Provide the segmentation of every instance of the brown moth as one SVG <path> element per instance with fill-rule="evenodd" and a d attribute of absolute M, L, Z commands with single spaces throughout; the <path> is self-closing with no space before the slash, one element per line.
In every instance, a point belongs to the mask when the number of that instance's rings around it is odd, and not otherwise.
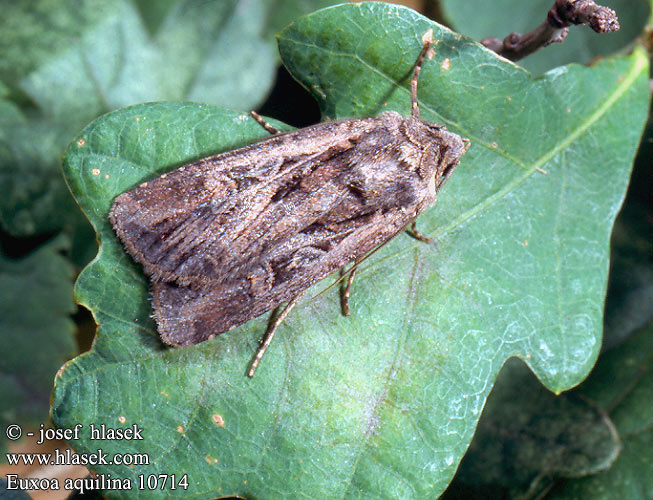
<path fill-rule="evenodd" d="M 417 216 L 436 201 L 436 194 L 457 165 L 469 143 L 440 125 L 420 120 L 417 99 L 417 84 L 421 66 L 432 45 L 432 30 L 423 36 L 424 46 L 416 62 L 411 83 L 412 115 L 406 118 L 391 110 L 373 118 L 332 121 L 281 134 L 256 115 L 252 115 L 274 136 L 244 148 L 201 159 L 142 184 L 116 198 L 110 212 L 110 221 L 129 254 L 142 266 L 151 279 L 154 315 L 161 338 L 169 345 L 184 346 L 200 343 L 290 301 L 270 326 L 248 372 L 251 377 L 275 331 L 305 290 L 314 283 L 354 262 L 343 298 L 343 311 L 348 312 L 347 301 L 356 265 L 364 256 L 413 224 Z"/>

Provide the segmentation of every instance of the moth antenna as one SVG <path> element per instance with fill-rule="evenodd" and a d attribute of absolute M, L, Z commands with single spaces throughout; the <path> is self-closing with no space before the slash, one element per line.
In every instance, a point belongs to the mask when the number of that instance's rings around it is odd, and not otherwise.
<path fill-rule="evenodd" d="M 423 35 L 422 40 L 424 44 L 415 64 L 413 77 L 411 81 L 411 99 L 412 117 L 416 119 L 420 119 L 420 112 L 418 104 L 417 95 L 418 80 L 422 65 L 427 54 L 431 57 L 433 56 L 429 52 L 433 44 L 433 30 L 430 29 Z"/>
<path fill-rule="evenodd" d="M 267 330 L 258 348 L 247 374 L 250 378 L 253 377 L 257 367 L 271 342 L 278 327 L 288 315 L 292 309 L 297 303 L 303 295 L 304 290 L 289 301 Z"/>

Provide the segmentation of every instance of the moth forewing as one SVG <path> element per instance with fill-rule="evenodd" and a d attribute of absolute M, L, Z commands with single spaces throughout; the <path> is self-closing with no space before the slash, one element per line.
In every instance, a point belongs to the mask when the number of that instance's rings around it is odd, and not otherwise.
<path fill-rule="evenodd" d="M 286 308 L 269 327 L 248 373 L 252 376 L 277 327 L 308 287 L 352 262 L 357 262 L 411 224 L 419 214 L 435 202 L 437 192 L 467 149 L 462 139 L 442 126 L 419 120 L 417 85 L 421 66 L 433 43 L 428 31 L 416 62 L 411 83 L 412 116 L 405 118 L 395 112 L 384 112 L 376 118 L 352 119 L 322 123 L 282 135 L 256 115 L 255 119 L 275 135 L 253 145 L 196 161 L 145 183 L 117 197 L 110 211 L 110 221 L 126 249 L 151 277 L 154 315 L 162 341 L 175 346 L 193 345 L 223 333 L 288 301 Z M 355 267 L 350 272 L 342 310 L 348 312 L 347 301 Z"/>

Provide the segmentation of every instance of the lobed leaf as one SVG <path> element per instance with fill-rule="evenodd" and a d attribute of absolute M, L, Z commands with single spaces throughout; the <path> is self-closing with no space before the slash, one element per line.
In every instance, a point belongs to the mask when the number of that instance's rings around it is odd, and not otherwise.
<path fill-rule="evenodd" d="M 594 364 L 600 345 L 611 228 L 625 193 L 632 161 L 648 107 L 648 60 L 642 50 L 589 67 L 562 67 L 537 79 L 465 38 L 435 24 L 408 9 L 376 2 L 329 8 L 298 20 L 278 35 L 281 56 L 289 70 L 317 96 L 326 117 L 370 116 L 386 109 L 410 112 L 409 78 L 424 32 L 431 27 L 438 42 L 434 59 L 423 66 L 419 91 L 423 119 L 440 123 L 470 139 L 472 145 L 434 207 L 419 218 L 420 230 L 436 239 L 430 246 L 401 234 L 362 265 L 353 288 L 352 317 L 340 317 L 336 291 L 316 295 L 334 280 L 329 278 L 312 289 L 281 328 L 252 381 L 244 374 L 268 318 L 263 316 L 207 342 L 181 350 L 162 346 L 151 319 L 147 279 L 121 248 L 106 218 L 113 197 L 139 183 L 199 157 L 244 145 L 266 133 L 246 115 L 207 106 L 177 103 L 141 105 L 105 115 L 88 126 L 66 151 L 64 169 L 70 188 L 98 232 L 102 249 L 75 285 L 77 300 L 92 311 L 100 327 L 92 351 L 65 366 L 57 378 L 51 415 L 57 427 L 75 425 L 142 426 L 145 440 L 136 442 L 91 441 L 88 437 L 72 444 L 78 451 L 147 452 L 149 466 L 97 466 L 97 471 L 134 480 L 142 473 L 189 474 L 190 490 L 107 492 L 108 496 L 136 498 L 175 497 L 202 498 L 232 494 L 262 498 L 432 498 L 444 491 L 470 441 L 483 406 L 499 369 L 510 356 L 521 357 L 551 390 L 559 392 L 581 382 Z"/>

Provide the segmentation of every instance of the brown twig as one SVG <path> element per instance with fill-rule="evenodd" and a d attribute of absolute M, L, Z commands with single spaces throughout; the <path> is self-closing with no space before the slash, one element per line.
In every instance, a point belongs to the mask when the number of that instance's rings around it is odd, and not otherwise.
<path fill-rule="evenodd" d="M 553 7 L 549 10 L 547 19 L 535 29 L 525 34 L 511 33 L 503 41 L 493 37 L 483 39 L 481 43 L 498 54 L 511 60 L 515 61 L 533 53 L 540 48 L 556 42 L 562 42 L 568 33 L 570 25 L 588 24 L 596 33 L 604 33 L 616 31 L 620 28 L 616 14 L 612 9 L 598 5 L 592 0 L 555 0 Z"/>

